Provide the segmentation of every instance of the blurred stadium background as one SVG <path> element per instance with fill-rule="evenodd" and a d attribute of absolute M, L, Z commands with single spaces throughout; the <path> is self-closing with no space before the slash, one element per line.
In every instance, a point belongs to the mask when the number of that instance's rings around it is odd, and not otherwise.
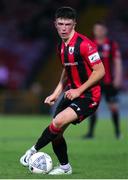
<path fill-rule="evenodd" d="M 66 1 L 58 0 L 17 0 L 1 0 L 0 3 L 0 90 L 0 113 L 5 114 L 25 114 L 38 113 L 43 114 L 49 112 L 49 108 L 43 105 L 42 101 L 54 88 L 57 82 L 61 70 L 61 66 L 55 52 L 57 40 L 53 22 L 53 16 L 56 9 L 61 6 L 66 5 L 74 7 L 78 13 L 78 23 L 77 30 L 82 33 L 90 37 L 91 35 L 93 24 L 98 20 L 104 20 L 108 26 L 110 31 L 109 36 L 117 40 L 120 45 L 123 58 L 123 65 L 124 69 L 123 80 L 123 84 L 121 98 L 121 108 L 123 112 L 122 115 L 126 114 L 126 108 L 128 105 L 128 33 L 128 12 L 127 14 L 128 0 L 64 0 Z"/>
<path fill-rule="evenodd" d="M 128 0 L 0 0 L 0 158 L 2 163 L 0 169 L 0 178 L 42 178 L 42 176 L 33 176 L 27 173 L 19 164 L 19 158 L 24 151 L 29 147 L 40 133 L 44 127 L 50 122 L 50 116 L 43 116 L 51 113 L 48 106 L 44 105 L 43 102 L 44 98 L 53 90 L 57 83 L 61 70 L 61 66 L 58 58 L 56 54 L 56 46 L 58 38 L 53 23 L 54 18 L 53 16 L 56 9 L 61 6 L 72 6 L 78 11 L 78 21 L 77 30 L 91 38 L 93 24 L 98 20 L 104 20 L 109 28 L 109 36 L 115 39 L 119 44 L 121 49 L 123 61 L 123 75 L 122 90 L 120 96 L 120 105 L 123 135 L 128 135 L 128 125 L 127 121 L 128 115 Z M 79 126 L 77 130 L 73 129 L 69 135 L 72 138 L 67 141 L 69 142 L 72 140 L 70 152 L 76 166 L 76 173 L 70 178 L 86 178 L 97 178 L 128 178 L 128 173 L 126 177 L 126 145 L 127 139 L 118 143 L 114 141 L 114 135 L 112 136 L 112 128 L 110 122 L 102 121 L 97 130 L 98 137 L 97 141 L 91 142 L 80 142 L 83 141 L 79 136 L 86 131 L 87 127 L 84 128 L 83 124 Z M 100 119 L 107 120 L 110 116 L 103 99 L 99 109 L 100 113 L 99 112 Z M 87 162 L 86 165 L 83 158 L 78 165 L 79 157 L 74 154 L 79 152 L 74 147 L 79 147 L 80 156 L 87 154 L 86 158 Z M 48 146 L 47 152 L 51 153 Z M 81 164 L 83 164 L 85 168 L 82 169 Z M 80 173 L 84 175 L 79 176 Z M 111 165 L 107 162 L 111 162 Z"/>

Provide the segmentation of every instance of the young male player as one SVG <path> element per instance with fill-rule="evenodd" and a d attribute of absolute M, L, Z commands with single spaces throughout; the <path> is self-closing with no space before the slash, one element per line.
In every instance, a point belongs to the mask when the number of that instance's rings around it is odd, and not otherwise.
<path fill-rule="evenodd" d="M 61 75 L 60 80 L 57 86 L 52 94 L 46 98 L 44 102 L 50 105 L 54 104 L 57 99 L 62 91 L 66 82 L 66 87 L 64 95 L 56 110 L 54 117 L 50 125 L 45 129 L 40 137 L 34 146 L 30 149 L 21 157 L 20 161 L 24 166 L 28 166 L 28 162 L 31 155 L 35 153 L 45 146 L 50 142 L 51 142 L 54 151 L 61 165 L 52 170 L 49 174 L 53 175 L 66 174 L 72 174 L 72 168 L 68 161 L 67 146 L 66 142 L 63 136 L 63 131 L 67 128 L 69 124 L 74 123 L 72 124 L 80 123 L 84 119 L 94 113 L 99 105 L 101 93 L 99 83 L 100 79 L 102 79 L 105 73 L 103 65 L 101 61 L 95 45 L 88 39 L 84 36 L 80 34 L 75 31 L 76 21 L 76 14 L 75 10 L 69 7 L 61 7 L 56 11 L 55 16 L 55 26 L 62 41 L 60 45 L 58 46 L 58 50 L 63 67 L 63 70 Z"/>
<path fill-rule="evenodd" d="M 121 136 L 120 129 L 119 116 L 118 97 L 118 93 L 121 86 L 122 76 L 122 63 L 120 51 L 117 43 L 114 41 L 108 38 L 107 31 L 108 31 L 106 25 L 102 22 L 97 22 L 96 24 L 95 22 L 93 29 L 94 37 L 94 41 L 96 44 L 98 48 L 98 52 L 100 53 L 100 56 L 105 68 L 105 72 L 106 72 L 101 84 L 102 90 L 111 113 L 112 119 L 114 125 L 116 138 L 120 138 Z M 83 137 L 86 138 L 93 138 L 94 136 L 94 130 L 96 123 L 97 119 L 97 115 L 96 113 L 92 115 L 89 122 L 89 132 Z"/>

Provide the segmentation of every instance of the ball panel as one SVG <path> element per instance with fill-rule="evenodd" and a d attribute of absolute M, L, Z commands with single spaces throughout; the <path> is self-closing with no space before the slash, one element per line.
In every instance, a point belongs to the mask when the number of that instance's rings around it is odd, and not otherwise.
<path fill-rule="evenodd" d="M 30 165 L 29 168 L 30 172 L 40 174 L 44 173 L 42 171 L 42 170 L 39 169 Z"/>
<path fill-rule="evenodd" d="M 45 174 L 49 172 L 52 168 L 52 160 L 50 156 L 46 153 L 40 152 L 35 153 L 34 156 L 33 154 L 29 160 L 29 170 L 33 173 L 41 173 Z"/>

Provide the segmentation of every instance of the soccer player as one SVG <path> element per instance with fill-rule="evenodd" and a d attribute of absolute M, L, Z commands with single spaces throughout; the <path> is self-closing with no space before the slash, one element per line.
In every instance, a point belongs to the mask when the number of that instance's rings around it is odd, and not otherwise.
<path fill-rule="evenodd" d="M 104 67 L 97 51 L 96 45 L 86 37 L 82 35 L 75 31 L 76 21 L 76 14 L 75 10 L 70 7 L 61 7 L 56 11 L 55 16 L 55 26 L 60 37 L 62 41 L 58 47 L 58 51 L 61 61 L 63 68 L 59 83 L 52 94 L 45 99 L 44 103 L 51 105 L 56 101 L 65 86 L 64 95 L 56 110 L 55 114 L 50 125 L 45 129 L 40 137 L 34 145 L 21 157 L 20 161 L 24 166 L 28 166 L 29 159 L 32 155 L 51 142 L 54 151 L 60 163 L 60 165 L 52 170 L 49 174 L 51 175 L 68 174 L 72 174 L 72 168 L 69 162 L 68 158 L 67 149 L 67 145 L 65 139 L 63 135 L 64 130 L 72 123 L 75 124 L 82 122 L 81 121 L 94 113 L 99 105 L 101 94 L 99 82 L 103 77 L 105 73 Z"/>
<path fill-rule="evenodd" d="M 96 44 L 98 48 L 98 53 L 99 51 L 100 56 L 105 68 L 105 75 L 101 83 L 102 90 L 105 97 L 105 99 L 108 105 L 109 109 L 111 113 L 112 119 L 114 125 L 116 138 L 120 138 L 121 136 L 119 118 L 119 113 L 118 100 L 118 96 L 119 90 L 121 86 L 122 76 L 122 63 L 120 51 L 117 43 L 114 41 L 110 39 L 109 39 L 107 34 L 108 30 L 104 22 L 97 22 L 96 24 L 95 22 L 93 29 L 94 37 L 94 41 Z M 94 130 L 97 120 L 97 115 L 96 113 L 92 115 L 89 121 L 89 132 L 83 137 L 86 138 L 93 138 L 94 136 Z"/>

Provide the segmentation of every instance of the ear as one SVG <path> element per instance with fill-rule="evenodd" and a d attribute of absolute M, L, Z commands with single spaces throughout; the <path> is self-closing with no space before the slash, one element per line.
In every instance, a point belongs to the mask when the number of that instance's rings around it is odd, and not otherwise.
<path fill-rule="evenodd" d="M 76 22 L 75 20 L 74 23 L 73 28 L 75 29 L 77 23 Z"/>

